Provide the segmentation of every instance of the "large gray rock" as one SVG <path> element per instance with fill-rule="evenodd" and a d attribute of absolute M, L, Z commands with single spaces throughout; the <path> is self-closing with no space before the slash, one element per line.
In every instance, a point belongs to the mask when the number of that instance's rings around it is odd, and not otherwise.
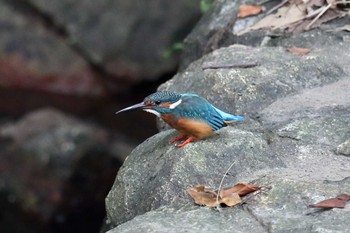
<path fill-rule="evenodd" d="M 98 76 L 91 69 L 87 61 L 73 50 L 62 39 L 44 28 L 35 19 L 29 20 L 25 16 L 20 14 L 4 0 L 0 0 L 0 31 L 1 35 L 0 42 L 0 81 L 3 87 L 18 89 L 26 89 L 40 91 L 46 91 L 55 93 L 94 96 L 100 96 L 104 94 L 104 88 L 98 80 Z"/>
<path fill-rule="evenodd" d="M 249 212 L 245 211 L 241 208 L 225 209 L 219 212 L 218 210 L 206 208 L 185 208 L 178 210 L 166 207 L 159 210 L 151 211 L 143 215 L 137 217 L 133 220 L 119 226 L 107 232 L 110 233 L 132 233 L 155 232 L 180 233 L 214 232 L 218 232 L 228 233 L 235 232 L 239 233 L 256 232 L 264 232 L 265 230 L 263 226 L 252 218 Z M 198 221 L 199 218 L 202 221 Z"/>
<path fill-rule="evenodd" d="M 27 229 L 34 232 L 46 232 L 41 229 L 48 229 L 53 226 L 64 231 L 77 228 L 81 229 L 98 230 L 104 215 L 104 198 L 113 182 L 113 178 L 121 163 L 117 156 L 121 156 L 122 150 L 115 150 L 118 146 L 114 147 L 112 139 L 118 140 L 118 145 L 122 144 L 124 140 L 116 135 L 114 136 L 104 129 L 79 120 L 54 109 L 41 109 L 24 116 L 16 121 L 0 122 L 0 144 L 1 148 L 0 167 L 0 203 L 2 207 L 0 211 L 1 219 L 0 232 L 23 232 Z M 81 221 L 85 221 L 85 225 L 81 226 Z"/>
<path fill-rule="evenodd" d="M 245 113 L 250 113 L 259 111 L 271 104 L 279 98 L 300 92 L 303 89 L 321 86 L 341 79 L 350 72 L 348 64 L 349 58 L 349 53 L 345 50 L 343 46 L 336 46 L 315 50 L 303 57 L 287 52 L 285 48 L 281 47 L 263 47 L 255 48 L 239 45 L 235 45 L 225 48 L 219 49 L 208 55 L 194 62 L 184 71 L 174 76 L 171 80 L 160 86 L 160 90 L 168 90 L 178 92 L 195 92 L 207 98 L 208 100 L 224 110 L 240 114 Z M 251 68 L 231 68 L 202 69 L 209 66 L 219 66 L 253 64 L 255 63 L 259 65 Z"/>
<path fill-rule="evenodd" d="M 172 72 L 176 69 L 180 54 L 172 47 L 177 43 L 181 43 L 184 38 L 201 16 L 199 4 L 200 0 L 190 1 L 157 1 L 119 0 L 115 1 L 63 0 L 42 1 L 42 0 L 15 1 L 0 0 L 0 70 L 0 81 L 2 85 L 10 89 L 17 89 L 35 91 L 43 91 L 56 94 L 97 98 L 103 98 L 109 93 L 125 93 L 132 85 L 147 80 L 155 81 L 164 75 Z M 58 102 L 53 97 L 49 96 L 49 101 Z"/>
<path fill-rule="evenodd" d="M 44 0 L 30 0 L 29 2 L 42 12 L 51 16 L 55 23 L 65 28 L 68 34 L 68 41 L 83 50 L 92 62 L 101 66 L 104 70 L 120 79 L 124 79 L 128 82 L 138 81 L 145 78 L 149 79 L 157 77 L 176 68 L 177 60 L 177 56 L 171 56 L 166 60 L 162 54 L 176 42 L 181 42 L 186 35 L 192 28 L 201 15 L 199 4 L 199 0 L 191 1 L 183 0 L 179 1 L 165 0 L 161 1 L 155 0 L 149 1 L 127 0 L 117 0 L 113 1 L 107 0 L 96 1 L 84 0 L 73 1 L 69 0 L 62 1 L 52 0 L 48 1 Z"/>
<path fill-rule="evenodd" d="M 326 211 L 310 209 L 307 206 L 311 203 L 315 203 L 327 198 L 334 197 L 340 193 L 350 192 L 349 180 L 344 179 L 338 182 L 331 182 L 317 183 L 293 180 L 282 177 L 270 176 L 254 181 L 260 185 L 264 185 L 273 186 L 270 191 L 258 195 L 254 201 L 232 208 L 227 208 L 219 210 L 202 207 L 182 208 L 177 210 L 172 208 L 166 207 L 161 208 L 136 217 L 131 221 L 125 223 L 107 232 L 109 233 L 150 232 L 154 233 L 177 232 L 185 232 L 189 233 L 204 232 L 240 232 L 244 233 L 251 232 L 298 232 L 302 233 L 317 232 L 350 232 L 350 229 L 346 223 L 349 216 L 349 206 L 345 209 L 335 209 Z"/>
<path fill-rule="evenodd" d="M 279 1 L 266 1 L 262 2 L 258 0 L 238 0 L 234 1 L 228 0 L 221 0 L 219 1 L 214 1 L 213 5 L 209 12 L 204 15 L 193 30 L 186 38 L 184 42 L 184 47 L 180 63 L 180 70 L 182 71 L 194 61 L 211 52 L 219 48 L 235 44 L 242 44 L 255 47 L 262 46 L 270 46 L 274 47 L 278 46 L 289 47 L 314 48 L 321 48 L 325 46 L 329 46 L 349 40 L 349 36 L 347 30 L 342 28 L 346 28 L 350 19 L 350 15 L 346 14 L 340 18 L 329 21 L 325 23 L 319 28 L 301 33 L 292 33 L 287 30 L 274 29 L 267 28 L 248 32 L 242 35 L 239 33 L 248 27 L 253 25 L 266 16 L 270 9 L 279 4 Z M 252 16 L 241 18 L 237 17 L 240 5 L 245 4 L 251 5 L 255 4 L 267 9 L 259 14 Z M 300 32 L 300 29 L 295 31 Z"/>
<path fill-rule="evenodd" d="M 183 148 L 179 149 L 169 144 L 168 140 L 172 137 L 176 136 L 172 130 L 166 131 L 156 135 L 148 140 L 138 147 L 129 155 L 120 171 L 115 184 L 107 198 L 107 202 L 108 216 L 114 226 L 131 219 L 136 216 L 165 205 L 179 208 L 183 205 L 189 205 L 193 204 L 189 200 L 184 190 L 191 187 L 201 184 L 211 187 L 217 187 L 220 179 L 230 163 L 234 163 L 230 177 L 224 184 L 240 181 L 239 180 L 253 174 L 258 170 L 282 166 L 284 165 L 269 148 L 268 144 L 261 134 L 256 134 L 231 128 L 226 128 L 207 140 L 197 142 Z"/>
<path fill-rule="evenodd" d="M 213 4 L 211 8 L 201 19 L 196 26 L 184 41 L 184 47 L 183 52 L 181 56 L 180 66 L 180 70 L 185 69 L 189 64 L 198 59 L 204 55 L 217 49 L 221 47 L 233 44 L 233 39 L 232 28 L 235 22 L 238 11 L 239 6 L 241 1 L 223 0 L 225 1 L 213 1 Z"/>
<path fill-rule="evenodd" d="M 350 208 L 349 204 L 345 209 L 334 209 L 326 211 L 308 208 L 308 205 L 316 203 L 325 199 L 332 198 L 342 193 L 349 194 L 350 190 L 349 178 L 338 181 L 311 182 L 307 182 L 301 179 L 289 179 L 281 176 L 279 177 L 266 177 L 256 181 L 260 184 L 265 185 L 272 185 L 273 188 L 268 192 L 258 197 L 255 202 L 250 203 L 246 206 L 246 210 L 252 214 L 265 228 L 265 232 L 298 232 L 302 233 L 315 232 L 350 232 L 350 227 L 345 223 L 350 214 Z"/>
<path fill-rule="evenodd" d="M 234 161 L 234 165 L 225 179 L 224 187 L 239 182 L 248 182 L 264 186 L 271 186 L 271 190 L 261 193 L 252 201 L 243 206 L 243 210 L 238 207 L 223 210 L 240 228 L 242 232 L 350 232 L 350 228 L 345 220 L 350 217 L 349 206 L 342 210 L 335 209 L 324 213 L 308 209 L 307 205 L 345 193 L 350 193 L 350 186 L 347 177 L 350 177 L 350 158 L 346 157 L 350 132 L 350 57 L 343 44 L 317 49 L 302 57 L 289 53 L 283 48 L 253 48 L 242 46 L 233 46 L 217 50 L 193 63 L 185 70 L 159 88 L 163 90 L 199 93 L 225 111 L 246 115 L 246 121 L 223 129 L 205 140 L 189 144 L 179 150 L 167 142 L 170 137 L 176 135 L 171 131 L 164 131 L 147 140 L 132 152 L 119 172 L 114 185 L 106 200 L 108 219 L 112 225 L 119 225 L 110 232 L 131 232 L 132 227 L 148 228 L 148 232 L 181 232 L 184 227 L 189 232 L 198 232 L 198 227 L 205 229 L 231 229 L 217 212 L 205 208 L 191 209 L 193 202 L 183 191 L 200 183 L 216 190 L 227 167 Z M 256 62 L 258 66 L 246 68 L 201 69 L 208 64 L 221 65 L 241 64 Z M 244 228 L 244 222 L 251 222 L 252 229 Z M 194 210 L 198 218 L 193 220 Z M 190 218 L 197 223 L 192 225 Z M 218 219 L 212 222 L 206 219 Z M 182 216 L 187 221 L 180 221 Z M 130 222 L 121 223 L 133 218 Z"/>

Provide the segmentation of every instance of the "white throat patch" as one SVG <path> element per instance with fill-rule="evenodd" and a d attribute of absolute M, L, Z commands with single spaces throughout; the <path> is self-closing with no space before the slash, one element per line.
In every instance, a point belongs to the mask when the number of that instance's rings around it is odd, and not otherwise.
<path fill-rule="evenodd" d="M 182 100 L 183 99 L 179 99 L 178 101 L 174 103 L 169 105 L 169 109 L 174 109 L 179 105 L 181 104 Z"/>
<path fill-rule="evenodd" d="M 159 113 L 156 111 L 152 109 L 142 109 L 145 111 L 153 114 L 157 116 L 158 117 L 160 117 L 160 113 Z"/>

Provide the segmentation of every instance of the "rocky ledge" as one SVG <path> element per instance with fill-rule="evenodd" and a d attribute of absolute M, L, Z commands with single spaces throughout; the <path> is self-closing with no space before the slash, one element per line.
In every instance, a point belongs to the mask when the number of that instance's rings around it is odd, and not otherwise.
<path fill-rule="evenodd" d="M 349 228 L 346 220 L 350 217 L 349 206 L 344 209 L 334 209 L 327 211 L 316 211 L 307 207 L 310 204 L 345 193 L 350 193 L 350 156 L 349 152 L 350 126 L 350 59 L 348 51 L 344 50 L 349 44 L 339 44 L 314 50 L 303 56 L 292 54 L 282 47 L 267 47 L 255 48 L 236 45 L 216 50 L 193 63 L 185 70 L 160 87 L 160 89 L 182 92 L 193 92 L 203 95 L 217 106 L 226 111 L 245 115 L 246 121 L 224 128 L 205 140 L 189 144 L 182 148 L 177 148 L 167 141 L 176 134 L 174 130 L 169 130 L 160 122 L 160 127 L 163 131 L 142 143 L 130 154 L 119 172 L 113 187 L 106 200 L 108 220 L 114 228 L 109 232 L 196 232 L 200 231 L 243 232 L 342 232 Z M 201 184 L 216 190 L 225 171 L 233 161 L 235 163 L 224 181 L 224 186 L 229 186 L 241 181 L 261 186 L 270 186 L 271 190 L 258 194 L 254 200 L 242 205 L 221 210 L 195 206 L 185 189 Z M 256 62 L 256 66 L 248 68 L 227 68 L 227 64 L 239 64 Z M 210 63 L 223 68 L 206 68 Z"/>

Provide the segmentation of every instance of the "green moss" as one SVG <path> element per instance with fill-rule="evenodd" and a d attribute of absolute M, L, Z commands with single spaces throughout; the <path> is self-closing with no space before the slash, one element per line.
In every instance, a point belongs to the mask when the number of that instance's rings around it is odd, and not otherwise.
<path fill-rule="evenodd" d="M 207 12 L 212 8 L 213 4 L 213 0 L 201 0 L 200 5 L 200 9 L 203 14 Z"/>

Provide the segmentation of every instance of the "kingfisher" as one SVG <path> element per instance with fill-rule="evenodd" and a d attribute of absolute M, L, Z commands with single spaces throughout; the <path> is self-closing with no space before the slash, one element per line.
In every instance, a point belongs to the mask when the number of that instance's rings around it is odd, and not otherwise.
<path fill-rule="evenodd" d="M 186 93 L 182 94 L 168 91 L 159 91 L 148 96 L 140 103 L 131 106 L 118 111 L 116 114 L 133 109 L 140 109 L 153 114 L 160 118 L 169 125 L 181 133 L 181 135 L 169 140 L 172 143 L 183 140 L 177 147 L 182 147 L 190 142 L 205 138 L 211 135 L 216 131 L 236 121 L 242 121 L 244 118 L 240 116 L 233 115 L 220 110 L 214 106 L 205 99 L 199 95 Z"/>

